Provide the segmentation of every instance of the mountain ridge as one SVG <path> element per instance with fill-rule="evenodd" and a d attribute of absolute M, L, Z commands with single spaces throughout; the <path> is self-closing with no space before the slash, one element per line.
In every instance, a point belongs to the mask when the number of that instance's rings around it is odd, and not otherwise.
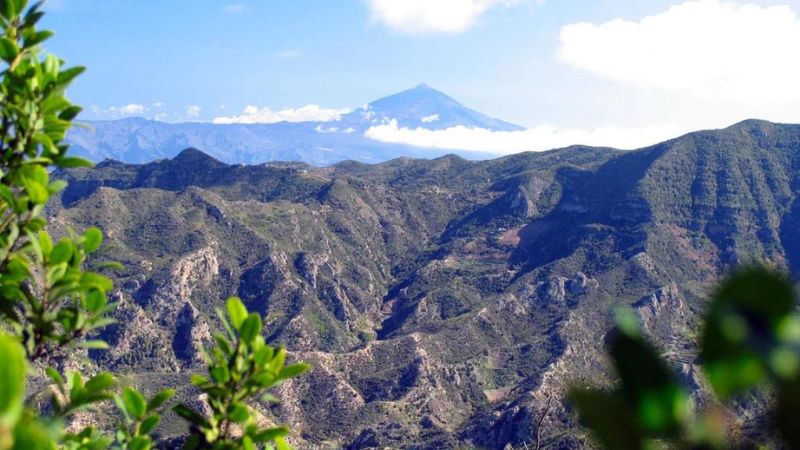
<path fill-rule="evenodd" d="M 449 152 L 443 150 L 380 142 L 363 135 L 370 127 L 389 123 L 393 120 L 404 126 L 440 129 L 458 125 L 483 128 L 495 131 L 519 130 L 521 127 L 490 117 L 468 108 L 445 94 L 426 85 L 414 88 L 377 100 L 362 108 L 356 109 L 331 122 L 298 122 L 217 124 L 205 122 L 186 122 L 170 123 L 137 117 L 103 121 L 88 121 L 90 129 L 76 128 L 70 131 L 68 137 L 73 153 L 98 162 L 108 158 L 130 163 L 144 163 L 174 156 L 183 149 L 189 147 L 206 148 L 219 160 L 234 164 L 241 163 L 257 164 L 272 161 L 302 161 L 318 167 L 349 159 L 365 162 L 378 162 L 402 156 L 431 158 Z M 478 160 L 492 155 L 465 151 L 461 155 Z"/>
<path fill-rule="evenodd" d="M 472 446 L 493 449 L 530 445 L 540 433 L 558 449 L 583 448 L 587 438 L 562 400 L 569 384 L 610 379 L 602 345 L 615 307 L 630 307 L 638 312 L 647 331 L 698 398 L 704 398 L 693 333 L 710 287 L 730 269 L 756 261 L 796 274 L 800 272 L 800 205 L 800 126 L 746 121 L 724 129 L 695 132 L 644 149 L 629 151 L 575 146 L 546 152 L 516 154 L 482 162 L 447 155 L 434 160 L 400 158 L 376 164 L 341 162 L 325 168 L 286 162 L 257 165 L 225 164 L 190 148 L 178 158 L 137 165 L 108 162 L 93 168 L 59 172 L 70 184 L 48 211 L 57 230 L 101 226 L 112 246 L 108 257 L 125 263 L 126 269 L 115 275 L 118 323 L 103 336 L 112 344 L 111 352 L 89 354 L 97 366 L 129 371 L 145 387 L 190 372 L 216 324 L 212 312 L 227 296 L 236 295 L 264 317 L 270 342 L 283 344 L 314 367 L 311 373 L 280 388 L 281 404 L 259 412 L 301 431 L 295 443 L 304 448 L 457 448 Z M 162 435 L 179 441 L 181 430 L 165 424 Z M 760 421 L 758 406 L 746 404 L 748 421 Z M 546 414 L 545 429 L 536 429 L 540 415 Z"/>

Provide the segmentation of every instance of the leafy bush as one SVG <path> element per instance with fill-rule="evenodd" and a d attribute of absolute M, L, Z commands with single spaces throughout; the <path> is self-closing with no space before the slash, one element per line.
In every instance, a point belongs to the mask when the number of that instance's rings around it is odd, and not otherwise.
<path fill-rule="evenodd" d="M 283 438 L 290 431 L 285 427 L 262 428 L 257 425 L 253 411 L 245 401 L 258 395 L 266 402 L 277 402 L 276 398 L 264 392 L 281 382 L 304 372 L 309 368 L 304 364 L 285 366 L 286 352 L 283 348 L 278 350 L 266 344 L 261 334 L 262 322 L 260 315 L 248 312 L 239 298 L 232 298 L 227 301 L 228 319 L 218 311 L 226 331 L 226 335 L 218 333 L 213 337 L 217 344 L 207 358 L 209 376 L 194 375 L 191 382 L 205 394 L 212 413 L 208 418 L 183 404 L 176 405 L 172 410 L 192 424 L 192 434 L 184 449 L 211 448 L 222 450 L 233 449 L 254 449 L 255 445 L 275 441 L 280 449 L 288 448 Z"/>
<path fill-rule="evenodd" d="M 759 390 L 773 393 L 772 411 L 768 414 L 770 428 L 754 438 L 768 441 L 779 438 L 788 448 L 800 448 L 800 432 L 795 423 L 795 415 L 800 407 L 800 315 L 797 310 L 793 286 L 785 278 L 766 269 L 750 268 L 737 273 L 717 287 L 708 307 L 703 328 L 700 359 L 710 387 L 721 402 L 730 402 L 739 396 Z M 585 423 L 591 428 L 604 447 L 617 450 L 669 447 L 695 449 L 756 448 L 755 442 L 734 442 L 731 438 L 730 419 L 720 407 L 713 405 L 705 411 L 698 411 L 687 389 L 678 382 L 678 378 L 641 333 L 637 318 L 629 312 L 619 314 L 617 327 L 610 341 L 610 355 L 620 379 L 614 390 L 574 389 L 570 396 Z M 762 447 L 770 442 L 757 442 Z"/>
<path fill-rule="evenodd" d="M 105 349 L 105 341 L 89 339 L 97 330 L 113 322 L 107 294 L 114 284 L 99 271 L 118 268 L 114 262 L 87 269 L 89 257 L 102 247 L 102 231 L 93 227 L 80 234 L 71 232 L 56 241 L 45 229 L 44 207 L 50 198 L 65 188 L 65 182 L 51 179 L 51 169 L 92 166 L 89 161 L 67 156 L 66 134 L 81 109 L 67 100 L 65 90 L 84 69 L 80 67 L 64 68 L 64 62 L 51 54 L 41 55 L 39 45 L 53 35 L 48 31 L 37 31 L 36 25 L 43 15 L 40 2 L 28 7 L 28 0 L 0 0 L 0 68 L 0 254 L 0 450 L 75 449 L 113 449 L 147 450 L 154 446 L 152 434 L 175 391 L 167 388 L 148 400 L 132 386 L 118 391 L 120 383 L 112 373 L 99 373 L 87 378 L 76 372 L 64 375 L 50 365 L 77 347 Z M 181 405 L 174 409 L 192 424 L 188 448 L 252 449 L 258 446 L 288 448 L 282 439 L 289 431 L 284 427 L 260 429 L 246 401 L 255 396 L 264 396 L 269 388 L 308 369 L 303 363 L 284 367 L 286 351 L 268 346 L 261 335 L 261 318 L 256 314 L 249 314 L 237 298 L 227 301 L 232 329 L 228 324 L 227 336 L 219 335 L 208 359 L 211 378 L 195 377 L 195 385 L 206 394 L 212 414 L 208 418 Z M 65 427 L 79 412 L 107 410 L 113 403 L 118 409 L 116 429 Z M 40 393 L 28 394 L 29 375 L 45 373 L 50 383 Z M 46 396 L 46 405 L 33 404 Z M 234 432 L 233 423 L 241 428 L 238 434 Z"/>

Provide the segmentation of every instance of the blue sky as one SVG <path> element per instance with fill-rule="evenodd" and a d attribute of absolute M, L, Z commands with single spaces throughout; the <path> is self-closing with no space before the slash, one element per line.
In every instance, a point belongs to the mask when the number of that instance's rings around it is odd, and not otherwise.
<path fill-rule="evenodd" d="M 800 121 L 800 96 L 780 94 L 800 66 L 787 61 L 800 55 L 800 0 L 728 2 L 713 0 L 679 1 L 581 0 L 49 0 L 45 25 L 58 33 L 47 48 L 72 63 L 89 66 L 70 93 L 73 100 L 88 107 L 84 119 L 106 119 L 135 115 L 171 121 L 211 121 L 222 116 L 238 116 L 247 106 L 270 112 L 319 105 L 320 110 L 356 107 L 424 81 L 482 112 L 531 128 L 550 127 L 548 133 L 570 131 L 579 139 L 589 130 L 605 129 L 608 135 L 620 130 L 654 135 L 722 125 L 756 116 L 777 121 Z M 772 92 L 761 92 L 761 85 L 769 86 Z M 443 134 L 435 139 L 457 139 Z M 396 138 L 414 141 L 412 135 Z"/>

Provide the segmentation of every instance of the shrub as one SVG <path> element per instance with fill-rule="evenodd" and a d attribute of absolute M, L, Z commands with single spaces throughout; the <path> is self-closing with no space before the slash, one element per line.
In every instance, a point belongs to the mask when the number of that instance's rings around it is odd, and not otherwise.
<path fill-rule="evenodd" d="M 51 32 L 37 30 L 36 25 L 43 15 L 40 2 L 28 7 L 28 0 L 0 0 L 0 61 L 0 225 L 0 423 L 0 450 L 76 449 L 113 449 L 147 450 L 154 446 L 152 434 L 175 391 L 169 388 L 147 399 L 132 386 L 119 390 L 119 382 L 113 374 L 103 372 L 87 378 L 78 373 L 61 374 L 51 363 L 77 347 L 104 349 L 108 345 L 100 340 L 87 339 L 99 329 L 113 323 L 107 293 L 114 287 L 111 280 L 99 272 L 119 267 L 113 263 L 87 268 L 91 255 L 101 248 L 103 236 L 99 229 L 91 228 L 82 233 L 71 232 L 56 242 L 45 229 L 44 207 L 50 198 L 65 188 L 65 182 L 51 179 L 51 169 L 92 166 L 89 161 L 67 155 L 66 133 L 81 110 L 64 96 L 67 87 L 84 69 L 80 67 L 64 67 L 64 62 L 52 54 L 41 55 L 40 44 L 52 36 Z M 269 388 L 308 369 L 304 364 L 285 366 L 286 351 L 268 346 L 261 335 L 261 318 L 247 311 L 237 298 L 227 301 L 230 325 L 226 335 L 219 335 L 208 357 L 210 378 L 196 376 L 193 383 L 207 395 L 212 415 L 208 418 L 179 404 L 174 409 L 192 424 L 188 448 L 251 449 L 260 446 L 287 448 L 282 438 L 289 432 L 285 427 L 259 429 L 246 400 L 265 395 Z M 93 427 L 67 431 L 64 425 L 80 411 L 96 411 L 114 403 L 117 407 L 116 424 L 107 430 Z M 46 373 L 49 383 L 39 395 L 26 394 L 30 375 L 40 369 Z M 46 407 L 27 405 L 27 399 L 38 399 L 49 392 Z M 233 423 L 242 428 L 238 436 L 233 431 Z"/>
<path fill-rule="evenodd" d="M 705 411 L 698 411 L 687 389 L 678 382 L 678 378 L 640 331 L 637 318 L 630 312 L 619 314 L 617 327 L 610 340 L 610 355 L 619 378 L 617 385 L 613 390 L 573 389 L 571 399 L 583 419 L 604 447 L 617 450 L 670 447 L 690 449 L 762 448 L 772 440 L 780 440 L 789 448 L 800 448 L 800 432 L 795 423 L 795 415 L 800 407 L 800 315 L 797 310 L 793 286 L 783 276 L 761 268 L 749 268 L 738 272 L 721 284 L 712 296 L 703 325 L 700 360 L 708 382 L 721 403 L 729 402 L 744 394 L 756 391 L 774 393 L 767 429 L 761 431 L 748 442 L 734 442 L 731 418 L 722 407 L 713 405 Z"/>

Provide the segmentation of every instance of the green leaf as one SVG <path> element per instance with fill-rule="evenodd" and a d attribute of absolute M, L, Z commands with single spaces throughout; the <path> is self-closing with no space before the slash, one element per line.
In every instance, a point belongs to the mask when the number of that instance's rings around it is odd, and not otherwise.
<path fill-rule="evenodd" d="M 192 374 L 190 378 L 191 385 L 198 386 L 205 384 L 209 382 L 208 378 L 202 375 L 198 374 Z"/>
<path fill-rule="evenodd" d="M 279 450 L 292 450 L 291 446 L 281 437 L 277 437 L 279 438 L 275 438 L 276 449 Z"/>
<path fill-rule="evenodd" d="M 208 423 L 204 417 L 187 406 L 183 404 L 176 404 L 171 410 L 184 419 L 193 424 L 200 425 L 205 425 Z"/>
<path fill-rule="evenodd" d="M 58 159 L 55 163 L 58 167 L 63 168 L 76 168 L 85 167 L 89 168 L 94 166 L 94 163 L 86 159 L 78 157 L 63 157 Z"/>
<path fill-rule="evenodd" d="M 149 450 L 152 445 L 152 439 L 148 436 L 138 436 L 133 438 L 128 445 L 128 450 Z"/>
<path fill-rule="evenodd" d="M 50 264 L 55 265 L 68 262 L 71 259 L 73 251 L 73 246 L 70 240 L 62 240 L 53 247 L 50 253 Z M 46 251 L 43 247 L 42 251 L 46 253 Z"/>
<path fill-rule="evenodd" d="M 54 33 L 48 30 L 44 30 L 32 34 L 24 39 L 24 47 L 31 47 L 35 46 L 48 39 L 54 35 Z"/>
<path fill-rule="evenodd" d="M 118 409 L 123 415 L 127 423 L 128 422 L 132 422 L 132 418 L 128 411 L 123 398 L 119 395 L 115 394 L 113 397 L 113 400 Z"/>
<path fill-rule="evenodd" d="M 296 377 L 306 372 L 310 369 L 310 365 L 303 363 L 299 363 L 284 367 L 280 372 L 277 378 L 278 381 Z"/>
<path fill-rule="evenodd" d="M 87 340 L 79 343 L 79 346 L 89 349 L 96 349 L 105 350 L 110 348 L 109 344 L 102 340 Z"/>
<path fill-rule="evenodd" d="M 16 198 L 9 187 L 4 185 L 0 185 L 0 198 L 5 201 L 5 203 L 12 207 L 17 203 Z"/>
<path fill-rule="evenodd" d="M 47 188 L 49 193 L 52 195 L 62 191 L 68 186 L 67 182 L 63 180 L 54 180 L 49 184 Z"/>
<path fill-rule="evenodd" d="M 46 169 L 39 165 L 25 165 L 20 168 L 20 172 L 23 177 L 29 180 L 45 186 L 49 183 L 49 175 Z"/>
<path fill-rule="evenodd" d="M 60 61 L 55 55 L 51 54 L 46 54 L 42 66 L 45 76 L 51 76 L 56 79 L 58 73 L 60 69 Z M 51 96 L 45 100 L 55 98 Z"/>
<path fill-rule="evenodd" d="M 248 343 L 252 343 L 259 334 L 262 327 L 262 323 L 260 315 L 256 313 L 250 313 L 244 321 L 242 322 L 240 330 L 240 336 L 242 341 Z"/>
<path fill-rule="evenodd" d="M 228 319 L 221 309 L 215 307 L 215 313 L 219 319 L 226 333 L 231 341 L 236 340 L 236 334 L 233 329 Z"/>
<path fill-rule="evenodd" d="M 41 249 L 44 254 L 48 254 L 52 251 L 53 247 L 53 243 L 51 238 L 49 234 L 45 231 L 41 231 L 38 233 L 39 237 L 39 241 Z"/>
<path fill-rule="evenodd" d="M 620 388 L 622 394 L 636 414 L 636 419 L 642 429 L 654 437 L 669 436 L 679 432 L 690 413 L 691 407 L 689 395 L 677 381 L 675 376 L 653 347 L 648 344 L 640 335 L 631 336 L 621 331 L 613 339 L 610 353 L 622 382 Z"/>
<path fill-rule="evenodd" d="M 103 262 L 93 267 L 98 270 L 107 269 L 121 271 L 125 268 L 123 264 L 119 262 L 115 261 L 107 261 L 109 262 Z"/>
<path fill-rule="evenodd" d="M 103 235 L 100 229 L 95 227 L 91 227 L 86 230 L 84 234 L 84 248 L 87 253 L 92 253 L 98 250 L 103 240 Z"/>
<path fill-rule="evenodd" d="M 105 294 L 101 291 L 95 290 L 91 290 L 86 296 L 86 306 L 88 311 L 93 313 L 97 313 L 103 309 L 107 304 L 107 298 Z"/>
<path fill-rule="evenodd" d="M 269 362 L 274 356 L 274 351 L 273 347 L 269 346 L 263 346 L 256 351 L 254 357 L 255 361 L 257 365 L 262 366 Z"/>
<path fill-rule="evenodd" d="M 81 66 L 77 66 L 65 70 L 60 73 L 58 79 L 59 84 L 67 84 L 74 80 L 78 76 L 84 72 L 85 72 L 86 68 Z"/>
<path fill-rule="evenodd" d="M 71 105 L 59 113 L 59 119 L 67 121 L 71 121 L 76 118 L 78 114 L 82 111 L 81 107 L 75 105 Z"/>
<path fill-rule="evenodd" d="M 33 141 L 41 145 L 44 149 L 46 155 L 54 155 L 58 154 L 58 149 L 53 141 L 47 134 L 41 133 L 36 133 L 33 137 Z"/>
<path fill-rule="evenodd" d="M 4 6 L 0 10 L 4 18 L 9 19 L 7 20 L 12 21 L 18 17 L 24 8 L 28 0 L 3 0 L 0 5 Z"/>
<path fill-rule="evenodd" d="M 147 407 L 147 411 L 151 412 L 155 410 L 174 397 L 176 392 L 174 389 L 165 389 L 157 394 L 148 402 Z"/>
<path fill-rule="evenodd" d="M 289 434 L 289 429 L 285 427 L 277 427 L 265 430 L 260 432 L 253 436 L 253 440 L 260 443 L 271 442 L 276 439 L 284 437 Z"/>
<path fill-rule="evenodd" d="M 792 322 L 789 318 L 794 315 L 794 294 L 792 286 L 784 277 L 768 270 L 759 268 L 748 268 L 740 271 L 721 284 L 713 295 L 708 311 L 701 344 L 701 356 L 704 362 L 703 367 L 715 392 L 723 398 L 751 389 L 763 381 L 770 373 L 779 378 L 790 379 L 797 375 L 798 364 L 787 365 L 784 358 L 776 358 L 776 355 L 786 354 L 783 349 L 788 345 L 796 345 L 797 335 L 786 325 Z"/>
<path fill-rule="evenodd" d="M 569 394 L 570 401 L 578 408 L 581 419 L 592 431 L 605 448 L 617 450 L 643 450 L 643 437 L 628 407 L 622 399 L 610 393 L 588 390 L 575 390 Z"/>
<path fill-rule="evenodd" d="M 102 328 L 112 324 L 118 323 L 117 320 L 110 317 L 100 317 L 93 320 L 91 320 L 89 329 L 92 330 Z"/>
<path fill-rule="evenodd" d="M 261 401 L 266 403 L 279 404 L 281 400 L 277 397 L 269 393 L 265 393 L 260 397 Z"/>
<path fill-rule="evenodd" d="M 55 369 L 51 367 L 46 367 L 45 371 L 49 378 L 51 378 L 56 384 L 59 389 L 59 391 L 63 393 L 65 389 L 64 390 L 64 385 L 65 381 L 61 374 Z"/>
<path fill-rule="evenodd" d="M 250 419 L 250 414 L 249 410 L 245 405 L 240 403 L 235 403 L 237 404 L 232 405 L 228 413 L 228 416 L 230 420 L 236 423 L 243 423 Z"/>
<path fill-rule="evenodd" d="M 7 335 L 0 335 L 0 378 L 1 382 L 0 387 L 0 428 L 11 429 L 20 417 L 23 407 L 27 362 L 23 348 L 15 339 Z"/>
<path fill-rule="evenodd" d="M 223 334 L 219 333 L 215 333 L 213 337 L 216 342 L 219 349 L 223 351 L 226 356 L 230 356 L 233 354 L 233 350 L 230 344 Z"/>
<path fill-rule="evenodd" d="M 797 426 L 797 414 L 800 409 L 800 379 L 787 382 L 780 382 L 777 394 L 775 397 L 775 407 L 773 418 L 778 431 L 789 446 L 786 448 L 800 448 L 800 427 Z"/>
<path fill-rule="evenodd" d="M 242 439 L 242 450 L 257 450 L 254 444 L 252 439 L 249 436 L 245 435 Z"/>
<path fill-rule="evenodd" d="M 242 301 L 236 297 L 232 297 L 227 300 L 226 307 L 229 317 L 234 328 L 241 331 L 242 324 L 247 317 L 248 316 L 248 312 Z"/>
<path fill-rule="evenodd" d="M 46 188 L 46 184 L 42 184 L 36 181 L 27 178 L 23 178 L 23 183 L 29 198 L 32 203 L 39 205 L 46 203 L 49 199 L 49 194 Z"/>
<path fill-rule="evenodd" d="M 0 37 L 0 59 L 10 62 L 14 60 L 17 56 L 19 52 L 19 48 L 15 42 L 5 37 Z"/>
<path fill-rule="evenodd" d="M 85 287 L 98 289 L 104 291 L 109 291 L 113 288 L 113 284 L 110 279 L 102 275 L 90 272 L 84 272 L 81 276 L 81 282 Z"/>
<path fill-rule="evenodd" d="M 280 348 L 276 353 L 273 358 L 270 362 L 268 366 L 271 371 L 277 373 L 283 368 L 287 354 L 285 348 Z"/>
<path fill-rule="evenodd" d="M 215 382 L 222 384 L 230 380 L 230 373 L 227 367 L 222 366 L 219 366 L 211 368 L 210 373 Z"/>
<path fill-rule="evenodd" d="M 108 389 L 114 386 L 116 382 L 114 376 L 109 373 L 101 373 L 91 378 L 85 385 L 85 388 L 90 392 L 100 392 Z"/>
<path fill-rule="evenodd" d="M 157 426 L 160 421 L 160 415 L 151 415 L 143 420 L 140 426 L 139 432 L 142 434 L 148 434 Z"/>
<path fill-rule="evenodd" d="M 191 434 L 186 440 L 183 446 L 182 445 L 182 450 L 196 450 L 200 448 L 201 440 L 200 435 L 196 434 Z"/>
<path fill-rule="evenodd" d="M 14 430 L 14 444 L 11 450 L 56 450 L 55 437 L 51 430 L 47 429 L 40 421 L 28 421 L 17 426 Z"/>
<path fill-rule="evenodd" d="M 40 10 L 45 1 L 46 0 L 39 0 L 33 5 L 29 8 L 24 17 L 24 27 L 32 27 L 36 24 L 43 13 Z"/>
<path fill-rule="evenodd" d="M 123 391 L 123 399 L 126 409 L 132 417 L 138 419 L 143 417 L 146 412 L 146 402 L 141 393 L 132 388 L 125 388 Z"/>

